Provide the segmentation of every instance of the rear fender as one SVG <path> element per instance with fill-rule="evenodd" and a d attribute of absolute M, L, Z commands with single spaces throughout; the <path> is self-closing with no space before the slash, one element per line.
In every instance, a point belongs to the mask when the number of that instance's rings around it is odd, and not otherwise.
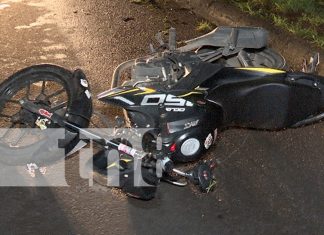
<path fill-rule="evenodd" d="M 67 110 L 68 116 L 67 121 L 76 125 L 80 127 L 88 127 L 92 113 L 93 110 L 92 105 L 92 100 L 90 91 L 90 87 L 87 79 L 85 75 L 82 70 L 78 69 L 76 70 L 75 70 L 72 77 L 71 82 L 69 85 L 73 87 L 76 91 L 73 98 L 73 102 L 70 107 L 68 111 Z"/>

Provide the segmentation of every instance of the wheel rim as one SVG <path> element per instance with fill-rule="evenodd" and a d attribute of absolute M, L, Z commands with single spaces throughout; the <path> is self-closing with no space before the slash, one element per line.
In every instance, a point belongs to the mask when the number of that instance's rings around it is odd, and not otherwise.
<path fill-rule="evenodd" d="M 26 99 L 47 109 L 51 112 L 55 112 L 64 116 L 67 110 L 70 98 L 69 90 L 65 89 L 65 84 L 57 78 L 35 77 L 27 77 L 23 83 L 11 83 L 6 87 L 0 97 L 0 127 L 2 130 L 0 133 L 0 142 L 12 148 L 25 147 L 41 140 L 42 136 L 32 141 L 30 135 L 33 131 L 29 128 L 40 128 L 36 124 L 36 120 L 40 117 L 32 113 L 21 107 L 19 100 Z M 53 124 L 47 127 L 55 127 Z M 31 140 L 26 142 L 26 139 Z"/>

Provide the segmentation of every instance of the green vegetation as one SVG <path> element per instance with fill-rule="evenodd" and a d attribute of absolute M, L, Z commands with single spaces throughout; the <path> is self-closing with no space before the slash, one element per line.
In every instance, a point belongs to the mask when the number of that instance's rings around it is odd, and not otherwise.
<path fill-rule="evenodd" d="M 307 39 L 324 49 L 324 0 L 230 0 L 243 11 L 249 13 L 250 15 L 254 15 L 269 19 L 276 25 L 290 32 Z"/>
<path fill-rule="evenodd" d="M 200 21 L 202 22 L 199 22 L 196 28 L 197 31 L 202 32 L 208 32 L 212 30 L 212 26 L 209 22 L 205 21 Z"/>

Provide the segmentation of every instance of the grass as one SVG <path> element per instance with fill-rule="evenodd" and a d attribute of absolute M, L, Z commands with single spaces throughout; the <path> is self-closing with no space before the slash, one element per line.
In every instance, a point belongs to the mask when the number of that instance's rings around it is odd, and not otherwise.
<path fill-rule="evenodd" d="M 242 11 L 246 12 L 251 15 L 252 15 L 262 16 L 262 12 L 259 8 L 259 10 L 255 9 L 254 8 L 250 3 L 251 2 L 239 2 L 235 1 L 235 3 Z"/>
<path fill-rule="evenodd" d="M 209 22 L 205 21 L 200 21 L 202 22 L 199 22 L 196 28 L 197 31 L 202 32 L 208 32 L 212 30 L 212 26 Z"/>
<path fill-rule="evenodd" d="M 243 11 L 251 15 L 255 15 L 266 19 L 270 19 L 274 24 L 294 34 L 304 38 L 324 49 L 324 0 L 230 0 Z"/>

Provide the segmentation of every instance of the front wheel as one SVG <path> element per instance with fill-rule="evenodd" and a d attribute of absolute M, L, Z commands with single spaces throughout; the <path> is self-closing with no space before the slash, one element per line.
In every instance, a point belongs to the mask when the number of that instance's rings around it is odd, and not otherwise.
<path fill-rule="evenodd" d="M 24 99 L 28 100 L 50 112 L 55 113 L 63 117 L 67 117 L 67 114 L 79 97 L 78 90 L 73 83 L 73 73 L 61 67 L 53 65 L 35 65 L 19 71 L 11 76 L 0 85 L 0 125 L 1 129 L 0 138 L 0 147 L 2 155 L 0 161 L 8 164 L 21 165 L 32 162 L 38 163 L 41 162 L 51 162 L 63 157 L 57 155 L 58 143 L 53 137 L 61 135 L 63 130 L 58 131 L 59 126 L 53 123 L 48 119 L 28 111 L 21 106 L 19 101 Z M 76 134 L 70 136 L 71 139 L 65 147 L 67 151 L 73 148 L 77 143 L 76 138 Z"/>

